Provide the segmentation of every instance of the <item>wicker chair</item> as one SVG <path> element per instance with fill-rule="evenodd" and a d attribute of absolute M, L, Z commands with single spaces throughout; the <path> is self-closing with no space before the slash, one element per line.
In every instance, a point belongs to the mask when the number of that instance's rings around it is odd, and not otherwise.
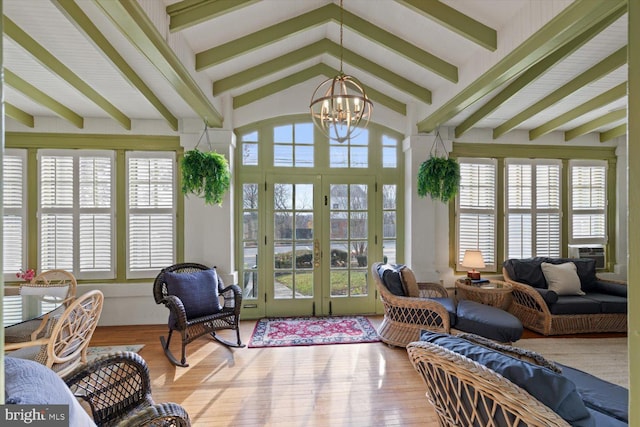
<path fill-rule="evenodd" d="M 100 357 L 88 364 L 79 367 L 63 378 L 75 396 L 89 406 L 95 423 L 99 426 L 129 426 L 133 427 L 142 426 L 177 426 L 181 427 L 190 426 L 189 416 L 183 407 L 175 403 L 167 403 L 155 404 L 151 394 L 151 385 L 148 368 L 143 358 L 134 352 L 117 352 Z"/>
<path fill-rule="evenodd" d="M 5 342 L 24 342 L 33 340 L 44 337 L 44 329 L 50 315 L 60 314 L 75 297 L 76 293 L 77 283 L 75 276 L 70 272 L 63 270 L 56 269 L 43 272 L 36 276 L 29 282 L 20 284 L 19 293 L 22 295 L 38 295 L 42 296 L 43 302 L 47 303 L 47 297 L 61 298 L 65 301 L 60 306 L 53 311 L 35 319 L 28 320 L 12 326 L 5 328 Z"/>
<path fill-rule="evenodd" d="M 413 342 L 408 345 L 407 349 L 411 362 L 427 385 L 427 399 L 434 406 L 442 426 L 452 427 L 463 426 L 482 426 L 521 427 L 525 426 L 548 427 L 570 426 L 567 422 L 549 408 L 518 386 L 486 367 L 461 355 L 429 342 Z"/>
<path fill-rule="evenodd" d="M 428 298 L 448 298 L 448 292 L 442 285 L 434 283 L 418 283 L 420 298 L 400 296 L 392 294 L 383 283 L 378 273 L 378 266 L 383 263 L 378 262 L 371 265 L 371 273 L 375 279 L 377 289 L 384 307 L 384 317 L 378 329 L 378 333 L 382 341 L 390 345 L 405 347 L 411 342 L 419 340 L 421 330 L 425 329 L 437 332 L 451 333 L 450 316 L 446 308 L 438 302 Z"/>
<path fill-rule="evenodd" d="M 218 283 L 212 283 L 212 286 L 217 286 L 218 294 L 225 300 L 222 309 L 218 312 L 194 318 L 188 318 L 184 304 L 178 296 L 169 294 L 165 277 L 165 273 L 191 273 L 211 269 L 205 265 L 194 263 L 180 263 L 163 269 L 155 279 L 153 290 L 156 303 L 165 305 L 170 311 L 169 329 L 167 338 L 161 335 L 160 339 L 165 353 L 169 360 L 175 365 L 184 367 L 189 366 L 186 362 L 186 345 L 204 335 L 208 334 L 217 341 L 226 346 L 233 347 L 244 347 L 240 338 L 239 322 L 242 299 L 241 289 L 236 285 L 225 286 L 222 280 L 218 274 Z M 177 360 L 169 348 L 172 335 L 174 330 L 180 333 L 182 342 L 181 361 Z M 218 336 L 215 332 L 222 330 L 236 330 L 237 343 L 228 341 Z"/>
<path fill-rule="evenodd" d="M 48 367 L 63 376 L 81 363 L 86 363 L 86 355 L 90 340 L 97 325 L 101 314 L 103 303 L 103 294 L 98 289 L 84 294 L 70 304 L 61 315 L 53 315 L 49 317 L 44 338 L 26 342 L 5 344 L 5 351 L 15 350 L 8 356 L 19 358 L 34 360 Z"/>

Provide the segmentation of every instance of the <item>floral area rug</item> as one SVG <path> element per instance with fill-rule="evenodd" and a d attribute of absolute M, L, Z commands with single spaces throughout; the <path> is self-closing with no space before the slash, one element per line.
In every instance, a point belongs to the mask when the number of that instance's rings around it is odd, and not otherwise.
<path fill-rule="evenodd" d="M 381 341 L 370 320 L 363 316 L 342 316 L 340 317 L 305 317 L 283 318 L 268 318 L 262 319 L 257 322 L 248 347 L 252 348 L 321 345 L 334 344 L 368 343 Z"/>
<path fill-rule="evenodd" d="M 102 356 L 109 353 L 129 351 L 137 353 L 144 347 L 144 344 L 140 344 L 136 345 L 126 345 L 104 346 L 97 346 L 89 347 L 87 351 L 87 361 L 89 362 L 93 360 L 98 357 Z"/>

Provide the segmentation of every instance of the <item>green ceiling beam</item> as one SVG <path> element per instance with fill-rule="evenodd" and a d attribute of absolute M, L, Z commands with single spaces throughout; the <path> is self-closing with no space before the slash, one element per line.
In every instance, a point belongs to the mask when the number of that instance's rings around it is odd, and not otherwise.
<path fill-rule="evenodd" d="M 455 137 L 458 138 L 474 126 L 474 125 L 494 111 L 514 96 L 522 89 L 537 79 L 562 60 L 574 52 L 614 22 L 625 13 L 625 8 L 619 8 L 615 14 L 612 14 L 584 31 L 573 39 L 532 66 L 519 76 L 503 90 L 477 110 L 455 128 Z"/>
<path fill-rule="evenodd" d="M 603 143 L 615 138 L 622 136 L 627 134 L 627 123 L 620 125 L 601 133 L 600 134 L 600 142 Z"/>
<path fill-rule="evenodd" d="M 578 90 L 610 73 L 625 64 L 627 59 L 627 47 L 625 46 L 607 57 L 586 71 L 542 99 L 506 121 L 501 125 L 497 127 L 493 130 L 493 138 L 496 139 L 513 129 L 517 126 L 545 109 L 550 107 Z"/>
<path fill-rule="evenodd" d="M 4 33 L 28 52 L 39 62 L 46 68 L 61 78 L 101 108 L 119 123 L 127 130 L 131 130 L 131 120 L 124 113 L 119 110 L 105 98 L 72 71 L 7 17 L 3 15 L 4 27 Z"/>
<path fill-rule="evenodd" d="M 534 140 L 583 115 L 589 112 L 602 107 L 626 96 L 627 94 L 627 83 L 624 82 L 584 103 L 548 122 L 533 129 L 529 133 L 529 139 Z"/>
<path fill-rule="evenodd" d="M 34 128 L 34 117 L 26 112 L 11 104 L 5 101 L 4 105 L 4 109 L 5 115 L 12 118 L 22 124 L 30 128 Z"/>
<path fill-rule="evenodd" d="M 207 68 L 224 62 L 236 57 L 253 51 L 259 48 L 276 42 L 294 34 L 316 27 L 332 20 L 340 23 L 341 16 L 340 7 L 332 3 L 327 5 L 231 41 L 196 54 L 196 70 L 201 71 Z M 407 42 L 401 38 L 376 26 L 348 11 L 344 10 L 342 23 L 347 27 L 367 38 L 401 55 L 436 74 L 452 82 L 458 82 L 458 72 L 457 67 Z"/>
<path fill-rule="evenodd" d="M 68 121 L 77 127 L 82 129 L 84 124 L 83 117 L 82 117 L 73 111 L 45 93 L 18 76 L 10 70 L 5 68 L 4 71 L 5 79 L 5 83 L 22 93 L 37 103 L 47 108 L 59 116 Z"/>
<path fill-rule="evenodd" d="M 565 132 L 564 137 L 565 141 L 568 141 L 596 130 L 601 127 L 627 118 L 627 111 L 626 108 L 609 112 L 609 113 L 585 123 Z"/>
<path fill-rule="evenodd" d="M 337 75 L 339 71 L 325 64 L 318 64 L 298 72 L 276 81 L 237 96 L 233 98 L 233 108 L 236 109 L 274 94 L 306 81 L 319 75 L 323 75 L 330 77 Z M 365 89 L 368 97 L 376 104 L 377 103 L 406 116 L 406 105 L 393 98 L 371 88 L 367 87 Z"/>
<path fill-rule="evenodd" d="M 147 58 L 160 72 L 183 99 L 203 120 L 209 127 L 221 127 L 223 119 L 221 115 L 202 91 L 189 72 L 149 18 L 138 2 L 126 0 L 94 0 L 121 31 Z"/>
<path fill-rule="evenodd" d="M 626 10 L 627 0 L 610 0 L 605 2 L 597 0 L 576 0 L 514 50 L 505 56 L 491 68 L 430 115 L 418 123 L 418 132 L 430 132 L 449 120 L 494 90 L 518 75 L 589 28 L 594 26 L 612 14 L 620 13 L 621 8 Z"/>
<path fill-rule="evenodd" d="M 447 5 L 437 0 L 426 1 L 422 0 L 395 0 L 399 3 L 431 19 L 452 31 L 485 48 L 492 51 L 497 50 L 497 34 L 496 30 L 483 24 Z"/>
<path fill-rule="evenodd" d="M 258 0 L 186 0 L 170 5 L 165 9 L 170 18 L 169 28 L 171 32 L 182 30 L 233 11 L 240 8 L 248 6 L 257 2 Z"/>
<path fill-rule="evenodd" d="M 123 77 L 145 97 L 164 118 L 167 122 L 172 130 L 178 131 L 178 120 L 160 100 L 150 88 L 146 84 L 114 47 L 104 36 L 77 4 L 72 0 L 52 0 L 53 4 L 81 31 L 99 48 L 120 72 Z"/>
<path fill-rule="evenodd" d="M 217 96 L 223 92 L 249 83 L 314 57 L 327 53 L 339 58 L 341 51 L 339 45 L 327 39 L 323 39 L 299 49 L 217 81 L 213 85 L 213 95 Z M 352 65 L 387 82 L 391 85 L 425 103 L 431 104 L 431 91 L 359 55 L 347 49 L 342 50 L 344 62 Z"/>

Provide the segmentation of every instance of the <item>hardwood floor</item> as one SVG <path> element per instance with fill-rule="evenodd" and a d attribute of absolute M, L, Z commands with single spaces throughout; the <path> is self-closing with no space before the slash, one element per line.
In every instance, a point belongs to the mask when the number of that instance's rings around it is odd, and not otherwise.
<path fill-rule="evenodd" d="M 151 374 L 153 395 L 156 402 L 171 401 L 179 403 L 188 411 L 194 426 L 417 426 L 437 426 L 438 422 L 434 411 L 425 396 L 426 387 L 409 362 L 405 349 L 393 348 L 381 343 L 307 346 L 301 347 L 228 349 L 204 337 L 187 346 L 187 359 L 190 365 L 186 368 L 173 367 L 165 357 L 158 338 L 166 332 L 166 325 L 97 327 L 90 345 L 146 344 L 139 354 L 147 361 Z M 241 321 L 241 334 L 244 343 L 248 342 L 256 321 Z M 179 355 L 179 339 L 172 343 L 175 353 Z M 369 317 L 376 327 L 382 317 Z"/>

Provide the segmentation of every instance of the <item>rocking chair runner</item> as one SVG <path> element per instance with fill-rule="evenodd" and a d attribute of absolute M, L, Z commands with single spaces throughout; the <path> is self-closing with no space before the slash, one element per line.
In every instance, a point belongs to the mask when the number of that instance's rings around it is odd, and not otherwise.
<path fill-rule="evenodd" d="M 244 347 L 240 340 L 239 321 L 242 298 L 241 289 L 236 285 L 231 285 L 226 287 L 214 267 L 210 268 L 204 265 L 195 263 L 182 263 L 173 265 L 162 270 L 155 279 L 153 291 L 156 304 L 163 304 L 170 310 L 168 336 L 160 338 L 164 351 L 169 360 L 175 365 L 184 367 L 189 366 L 186 362 L 186 345 L 205 334 L 209 334 L 217 341 L 226 346 L 233 347 Z M 169 348 L 172 335 L 175 330 L 181 334 L 182 343 L 181 360 L 176 359 Z M 216 335 L 216 331 L 227 329 L 236 330 L 237 343 L 230 342 Z M 218 296 L 223 296 L 224 302 L 221 308 L 218 302 Z"/>

